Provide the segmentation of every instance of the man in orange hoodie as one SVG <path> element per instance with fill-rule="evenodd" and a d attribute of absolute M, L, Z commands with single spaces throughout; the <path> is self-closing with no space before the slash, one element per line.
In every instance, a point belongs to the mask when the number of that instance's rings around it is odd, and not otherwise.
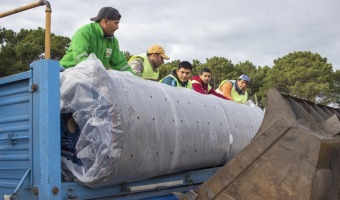
<path fill-rule="evenodd" d="M 240 103 L 246 103 L 246 102 L 248 99 L 248 94 L 246 90 L 250 82 L 250 78 L 247 75 L 243 74 L 236 80 L 226 80 L 222 81 L 217 90 L 215 91 L 221 94 L 235 102 Z"/>

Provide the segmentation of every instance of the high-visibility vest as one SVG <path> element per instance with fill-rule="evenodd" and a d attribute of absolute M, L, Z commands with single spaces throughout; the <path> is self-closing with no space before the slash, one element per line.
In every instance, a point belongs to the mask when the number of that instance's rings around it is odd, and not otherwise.
<path fill-rule="evenodd" d="M 143 60 L 143 65 L 142 78 L 146 79 L 153 80 L 157 81 L 159 77 L 159 71 L 157 68 L 155 72 L 150 63 L 146 54 L 146 53 L 142 54 L 141 54 L 133 56 L 130 58 L 129 62 L 135 58 L 139 58 Z"/>
<path fill-rule="evenodd" d="M 169 76 L 173 78 L 173 84 L 171 85 L 176 85 L 178 87 L 182 87 L 182 86 L 178 81 L 176 77 L 170 74 L 171 75 L 169 75 L 165 77 L 158 82 L 163 83 L 163 80 L 167 77 Z M 188 82 L 186 86 L 187 87 L 183 87 L 185 88 L 192 89 L 192 84 L 191 80 L 188 80 Z"/>
<path fill-rule="evenodd" d="M 232 82 L 233 86 L 231 92 L 231 96 L 232 100 L 238 103 L 245 103 L 248 99 L 248 95 L 247 91 L 244 91 L 244 94 L 239 94 L 236 90 L 236 85 L 235 87 L 236 81 L 234 80 L 225 80 L 221 82 L 221 83 L 216 91 L 217 92 L 223 95 L 223 93 L 220 89 L 222 85 L 228 81 Z"/>

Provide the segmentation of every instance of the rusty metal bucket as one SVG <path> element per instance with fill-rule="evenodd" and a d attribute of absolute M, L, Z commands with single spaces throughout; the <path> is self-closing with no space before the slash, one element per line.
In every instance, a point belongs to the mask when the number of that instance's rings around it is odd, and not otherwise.
<path fill-rule="evenodd" d="M 248 146 L 218 171 L 207 181 L 196 190 L 190 191 L 183 195 L 179 195 L 179 199 L 213 199 L 224 200 L 249 199 L 253 200 L 274 199 L 302 199 L 316 200 L 319 199 L 340 199 L 339 190 L 340 165 L 339 158 L 340 139 L 338 137 L 340 130 L 340 125 L 339 118 L 340 110 L 338 109 L 316 104 L 286 95 L 282 95 L 275 89 L 270 89 L 267 93 L 268 102 L 264 120 L 256 136 Z"/>

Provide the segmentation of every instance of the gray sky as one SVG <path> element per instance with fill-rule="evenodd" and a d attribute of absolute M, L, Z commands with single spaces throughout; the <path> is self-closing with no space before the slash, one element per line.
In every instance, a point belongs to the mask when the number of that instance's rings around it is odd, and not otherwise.
<path fill-rule="evenodd" d="M 326 57 L 333 66 L 333 70 L 340 70 L 340 0 L 216 0 L 212 1 L 202 0 L 143 1 L 128 0 L 50 0 L 52 8 L 52 32 L 58 35 L 66 36 L 71 38 L 74 32 L 80 27 L 90 22 L 89 18 L 96 16 L 101 7 L 111 6 L 119 10 L 122 16 L 119 29 L 115 34 L 118 39 L 122 51 L 128 51 L 132 54 L 144 53 L 150 45 L 156 43 L 164 47 L 167 55 L 173 60 L 186 60 L 191 61 L 196 58 L 205 64 L 207 58 L 218 56 L 224 57 L 230 60 L 235 64 L 249 60 L 256 66 L 273 65 L 273 60 L 295 51 L 310 51 L 314 53 L 319 53 L 322 57 Z M 45 7 L 39 7 L 0 19 L 0 26 L 18 32 L 20 28 L 33 29 L 40 27 L 45 27 Z M 39 1 L 25 0 L 1 0 L 0 12 L 11 10 L 17 7 Z"/>

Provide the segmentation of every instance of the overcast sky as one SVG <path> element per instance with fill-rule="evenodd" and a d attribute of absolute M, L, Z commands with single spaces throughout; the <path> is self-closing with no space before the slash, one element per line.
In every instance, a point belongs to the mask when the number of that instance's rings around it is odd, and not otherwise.
<path fill-rule="evenodd" d="M 224 57 L 230 60 L 235 64 L 248 60 L 257 66 L 273 66 L 273 60 L 295 51 L 310 51 L 314 53 L 319 53 L 322 57 L 326 57 L 333 66 L 333 70 L 340 70 L 340 0 L 216 0 L 212 1 L 204 0 L 177 0 L 165 1 L 143 0 L 50 0 L 52 8 L 52 32 L 58 35 L 71 37 L 78 28 L 90 22 L 89 18 L 95 17 L 100 9 L 105 6 L 111 6 L 119 10 L 122 16 L 119 29 L 115 34 L 118 39 L 122 51 L 128 51 L 132 54 L 144 53 L 151 44 L 156 43 L 164 47 L 167 55 L 173 60 L 186 60 L 191 61 L 196 58 L 205 64 L 207 58 L 218 56 Z M 0 19 L 0 26 L 17 32 L 22 28 L 28 29 L 45 28 L 45 7 L 39 7 Z M 0 12 L 11 10 L 17 7 L 39 1 L 25 0 L 1 0 Z"/>

